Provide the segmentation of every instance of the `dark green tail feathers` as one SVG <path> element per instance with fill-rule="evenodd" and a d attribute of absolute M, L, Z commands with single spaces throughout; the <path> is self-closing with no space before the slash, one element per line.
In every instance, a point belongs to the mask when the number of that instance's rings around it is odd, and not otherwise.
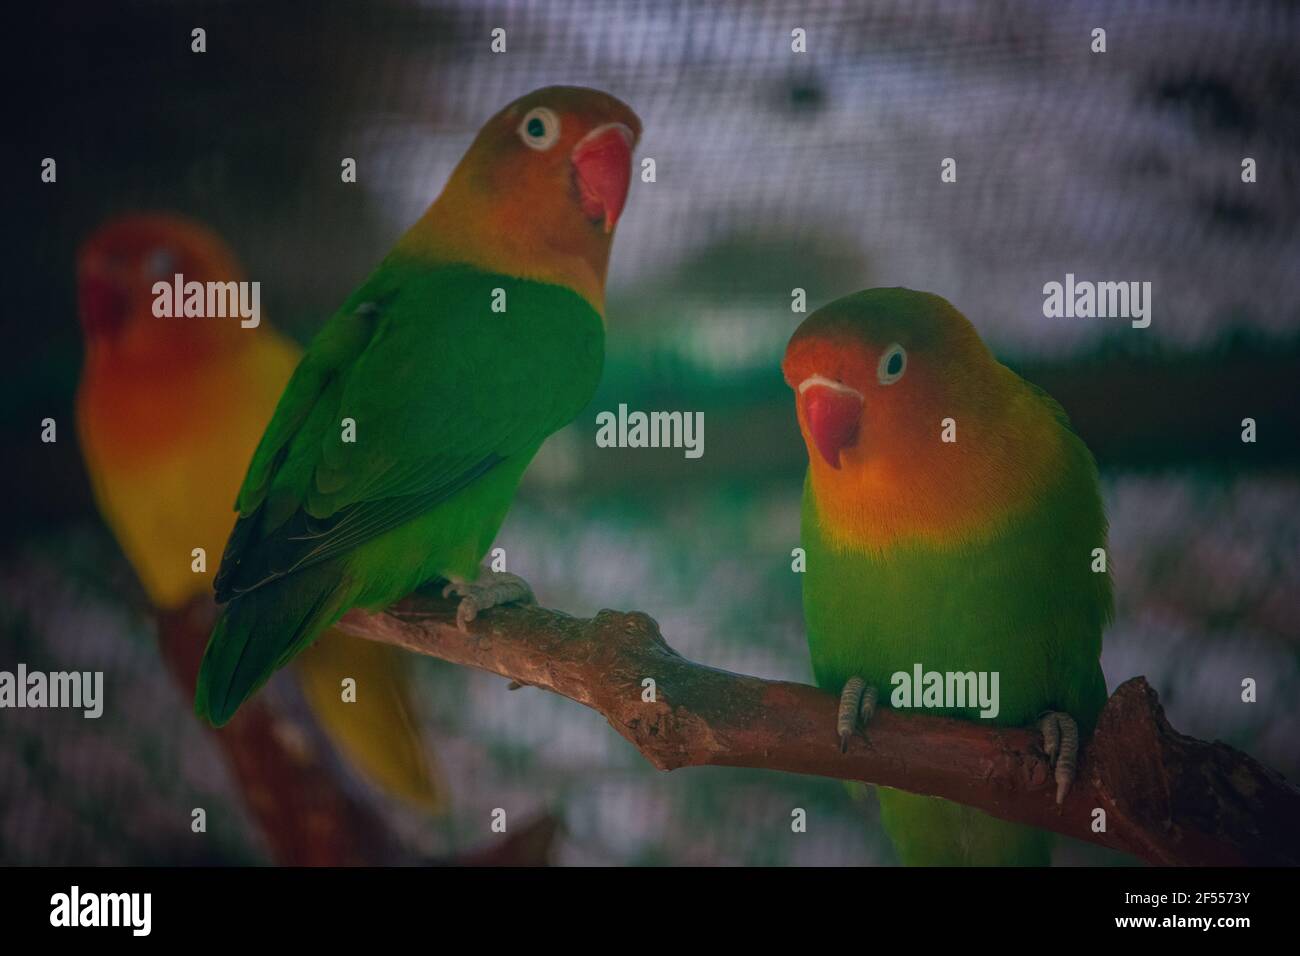
<path fill-rule="evenodd" d="M 217 728 L 228 723 L 240 706 L 282 666 L 312 643 L 349 608 L 340 562 L 330 561 L 307 568 L 237 596 L 224 606 L 207 646 L 198 676 L 195 697 L 195 714 Z"/>

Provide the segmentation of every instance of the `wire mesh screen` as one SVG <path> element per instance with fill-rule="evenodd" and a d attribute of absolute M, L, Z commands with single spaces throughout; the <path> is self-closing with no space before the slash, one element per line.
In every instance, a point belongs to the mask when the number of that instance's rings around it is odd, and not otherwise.
<path fill-rule="evenodd" d="M 0 557 L 0 664 L 102 670 L 115 706 L 96 722 L 68 713 L 7 711 L 0 720 L 0 862 L 13 863 L 267 862 L 270 852 L 220 754 L 158 662 L 151 615 L 90 498 L 70 426 L 55 452 L 31 446 L 31 423 L 49 414 L 69 423 L 81 358 L 73 282 L 75 247 L 100 222 L 131 209 L 170 209 L 213 226 L 259 281 L 269 321 L 305 342 L 436 196 L 480 125 L 510 100 L 555 82 L 601 87 L 633 106 L 645 125 L 610 269 L 606 374 L 593 406 L 542 448 L 497 540 L 546 605 L 586 616 L 603 607 L 646 610 L 684 656 L 741 673 L 807 682 L 811 677 L 791 548 L 798 544 L 802 451 L 778 362 L 793 328 L 792 290 L 806 290 L 809 310 L 862 287 L 900 285 L 940 293 L 969 316 L 994 352 L 1060 398 L 1100 458 L 1120 606 L 1102 657 L 1109 685 L 1145 672 L 1183 732 L 1228 740 L 1292 776 L 1300 769 L 1289 741 L 1300 712 L 1294 605 L 1300 520 L 1293 377 L 1300 319 L 1300 9 L 1285 3 L 426 3 L 324 4 L 190 3 L 80 4 L 51 9 L 20 54 L 58 74 L 23 91 L 16 130 L 27 156 L 59 158 L 58 198 L 35 182 L 15 196 L 16 270 L 27 276 L 8 330 L 27 347 L 5 357 L 6 436 L 18 450 L 7 490 L 19 505 Z M 447 812 L 430 818 L 386 798 L 340 762 L 332 771 L 394 833 L 398 859 L 455 859 L 493 842 L 493 810 L 516 822 L 560 821 L 549 859 L 563 863 L 845 864 L 895 861 L 870 794 L 829 780 L 738 769 L 655 771 L 597 715 L 566 699 L 414 655 L 424 734 L 449 783 Z M 594 411 L 618 406 L 704 409 L 709 427 L 704 459 L 596 452 Z M 1045 317 L 1044 285 L 1067 278 L 1150 281 L 1151 324 Z M 1255 458 L 1210 426 L 1255 413 L 1274 431 Z M 1059 861 L 1116 863 L 1118 856 L 1062 841 Z M 1257 676 L 1267 705 L 1240 707 L 1240 677 Z M 268 689 L 289 713 L 302 705 L 289 677 Z M 189 826 L 199 805 L 213 822 L 200 845 Z M 340 183 L 340 160 L 356 159 L 357 183 Z M 814 821 L 805 834 L 790 831 L 794 807 Z M 207 52 L 191 53 L 192 28 L 206 30 Z"/>

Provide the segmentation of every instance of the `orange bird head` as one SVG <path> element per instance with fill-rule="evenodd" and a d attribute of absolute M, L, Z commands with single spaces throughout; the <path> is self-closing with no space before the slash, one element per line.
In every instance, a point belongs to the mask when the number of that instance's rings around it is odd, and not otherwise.
<path fill-rule="evenodd" d="M 798 423 L 808 451 L 810 485 L 833 539 L 877 548 L 900 538 L 953 539 L 989 524 L 1035 492 L 1060 459 L 1063 412 L 994 358 L 967 318 L 940 296 L 899 288 L 866 290 L 837 300 L 809 316 L 790 339 L 783 363 L 784 380 L 794 390 Z"/>
<path fill-rule="evenodd" d="M 874 289 L 841 298 L 811 315 L 792 336 L 782 365 L 786 381 L 795 391 L 799 423 L 816 466 L 830 469 L 876 467 L 904 472 L 927 464 L 938 441 L 941 419 L 968 417 L 991 396 L 989 391 L 1004 384 L 997 364 L 967 319 L 940 296 L 903 289 Z"/>
<path fill-rule="evenodd" d="M 536 90 L 509 104 L 484 124 L 430 209 L 399 243 L 398 250 L 442 261 L 459 261 L 503 273 L 573 287 L 600 311 L 613 231 L 622 213 L 630 187 L 632 151 L 641 136 L 641 121 L 627 105 L 607 93 L 587 88 L 555 86 Z"/>
<path fill-rule="evenodd" d="M 127 214 L 104 224 L 82 243 L 77 256 L 78 311 L 90 363 L 105 361 L 120 369 L 183 367 L 194 360 L 248 341 L 249 337 L 238 321 L 154 316 L 154 286 L 160 280 L 170 284 L 178 273 L 187 281 L 237 281 L 243 278 L 241 267 L 228 247 L 214 233 L 188 220 L 168 214 Z"/>

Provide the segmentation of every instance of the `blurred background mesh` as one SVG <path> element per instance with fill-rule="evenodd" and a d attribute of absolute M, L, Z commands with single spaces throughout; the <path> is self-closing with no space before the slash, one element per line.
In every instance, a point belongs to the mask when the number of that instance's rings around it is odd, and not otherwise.
<path fill-rule="evenodd" d="M 1300 535 L 1300 417 L 1295 399 L 1300 338 L 1300 7 L 1285 3 L 457 3 L 330 3 L 148 3 L 52 5 L 11 33 L 20 74 L 6 131 L 17 170 L 6 174 L 9 290 L 3 372 L 6 526 L 0 558 L 0 669 L 104 669 L 109 706 L 97 722 L 67 711 L 0 711 L 0 863 L 259 862 L 267 856 L 215 749 L 165 675 L 131 574 L 92 505 L 70 426 L 81 353 L 72 276 L 76 243 L 120 211 L 166 208 L 207 222 L 227 239 L 261 287 L 270 320 L 305 341 L 432 199 L 482 121 L 517 95 L 551 82 L 600 86 L 629 102 L 646 125 L 637 156 L 656 159 L 657 182 L 635 181 L 611 261 L 607 376 L 592 407 L 544 447 L 498 539 L 545 604 L 585 615 L 605 606 L 650 612 L 677 650 L 709 664 L 774 678 L 810 679 L 795 573 L 802 452 L 778 360 L 795 325 L 790 290 L 806 288 L 810 308 L 869 285 L 905 285 L 944 294 L 970 317 L 1000 357 L 1059 398 L 1100 460 L 1120 607 L 1102 658 L 1110 687 L 1139 672 L 1152 679 L 1179 730 L 1236 744 L 1295 779 L 1298 767 Z M 564 820 L 559 863 L 892 863 L 873 802 L 832 781 L 737 769 L 655 773 L 598 716 L 568 701 L 435 661 L 411 658 L 423 690 L 424 718 L 453 788 L 450 816 L 433 823 L 380 803 L 414 856 L 446 856 L 490 843 L 490 811 L 506 807 L 512 823 L 547 810 Z M 597 450 L 594 415 L 623 401 L 633 408 L 705 411 L 705 457 L 690 462 L 677 450 Z M 1044 319 L 1042 286 L 1070 272 L 1082 279 L 1152 281 L 1152 325 L 1137 331 L 1122 320 Z M 1116 862 L 1119 857 L 1063 841 L 1061 862 Z M 200 855 L 188 829 L 190 807 L 207 807 L 210 833 Z M 38 182 L 42 157 L 58 159 L 57 186 Z M 57 418 L 61 441 L 42 445 L 38 422 Z M 358 184 L 339 182 L 341 158 L 357 158 Z M 1259 681 L 1259 704 L 1240 703 L 1240 680 Z M 190 53 L 190 29 L 206 28 L 208 53 Z M 1239 441 L 1245 416 L 1259 421 L 1258 444 Z M 792 808 L 808 810 L 808 833 L 790 833 Z M 939 183 L 942 158 L 957 160 L 957 184 Z M 1108 53 L 1090 53 L 1092 28 L 1106 28 Z M 492 28 L 507 30 L 507 54 L 489 52 Z M 1245 156 L 1258 161 L 1258 183 L 1240 182 Z M 806 30 L 808 53 L 791 53 L 792 29 Z"/>

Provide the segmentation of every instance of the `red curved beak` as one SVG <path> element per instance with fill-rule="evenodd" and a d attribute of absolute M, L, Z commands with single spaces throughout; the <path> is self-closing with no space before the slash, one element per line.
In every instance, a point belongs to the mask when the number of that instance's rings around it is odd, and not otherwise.
<path fill-rule="evenodd" d="M 583 212 L 593 222 L 603 222 L 605 233 L 612 232 L 625 204 L 631 177 L 631 151 L 635 136 L 628 127 L 620 123 L 608 123 L 593 129 L 576 144 L 569 157 L 573 166 Z"/>
<path fill-rule="evenodd" d="M 838 469 L 840 465 L 840 454 L 843 449 L 854 445 L 857 441 L 862 410 L 862 398 L 855 393 L 847 390 L 843 391 L 824 386 L 815 385 L 808 388 L 802 395 L 806 422 L 813 441 L 821 455 L 831 467 Z"/>
<path fill-rule="evenodd" d="M 79 280 L 78 287 L 79 312 L 83 328 L 88 336 L 98 336 L 111 335 L 124 325 L 127 317 L 128 299 L 124 291 L 113 281 L 96 275 L 86 275 Z"/>

